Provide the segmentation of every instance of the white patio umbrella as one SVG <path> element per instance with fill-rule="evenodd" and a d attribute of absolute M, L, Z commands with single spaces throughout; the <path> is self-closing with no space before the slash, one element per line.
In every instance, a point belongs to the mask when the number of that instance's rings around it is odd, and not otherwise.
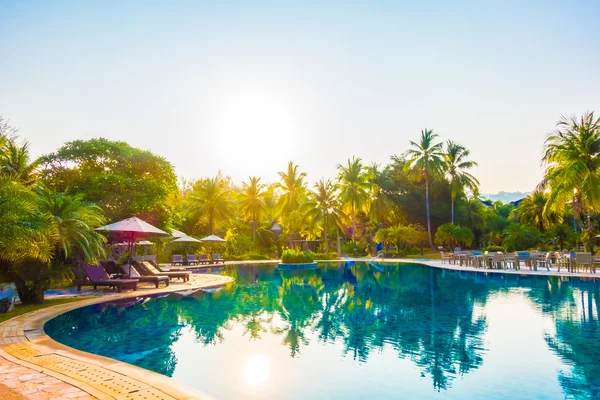
<path fill-rule="evenodd" d="M 184 246 L 187 255 L 188 252 L 188 250 L 187 243 L 202 243 L 201 242 L 201 241 L 190 236 L 186 235 L 184 236 L 182 236 L 172 241 L 171 243 L 186 243 Z"/>
<path fill-rule="evenodd" d="M 211 253 L 210 255 L 212 261 L 212 259 L 213 247 L 215 242 L 226 242 L 226 240 L 219 237 L 213 234 L 199 240 L 202 242 L 210 242 L 211 244 Z"/>
<path fill-rule="evenodd" d="M 165 237 L 170 237 L 168 233 L 161 230 L 136 217 L 133 217 L 98 228 L 94 230 L 118 235 L 129 244 L 129 276 L 131 275 L 131 258 L 133 251 L 133 247 L 136 241 L 140 239 L 147 239 Z"/>

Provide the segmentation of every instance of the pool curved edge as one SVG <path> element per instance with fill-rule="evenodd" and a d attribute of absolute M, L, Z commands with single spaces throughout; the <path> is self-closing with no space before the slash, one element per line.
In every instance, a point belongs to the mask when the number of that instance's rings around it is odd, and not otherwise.
<path fill-rule="evenodd" d="M 38 310 L 15 317 L 0 324 L 0 355 L 12 362 L 59 379 L 86 392 L 97 399 L 114 399 L 132 393 L 141 397 L 146 396 L 166 399 L 213 399 L 209 395 L 185 385 L 172 378 L 120 361 L 75 349 L 58 342 L 49 337 L 44 330 L 45 323 L 58 315 L 83 307 L 105 302 L 192 289 L 188 287 L 181 287 L 173 285 L 165 288 L 125 293 L 112 296 L 105 296 L 58 305 Z M 195 289 L 203 289 L 219 287 L 234 281 L 230 276 L 213 276 L 217 282 L 193 287 Z M 107 376 L 107 380 L 91 379 L 83 372 L 88 371 Z"/>

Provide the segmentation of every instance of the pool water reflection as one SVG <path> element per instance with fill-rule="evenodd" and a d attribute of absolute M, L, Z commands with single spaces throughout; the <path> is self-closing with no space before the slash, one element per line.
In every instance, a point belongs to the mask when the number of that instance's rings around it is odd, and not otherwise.
<path fill-rule="evenodd" d="M 592 399 L 600 397 L 600 285 L 592 280 L 570 279 L 447 271 L 414 264 L 381 265 L 330 263 L 311 271 L 279 271 L 274 264 L 223 268 L 220 273 L 233 276 L 237 282 L 212 293 L 201 291 L 191 297 L 177 295 L 101 304 L 71 311 L 48 322 L 44 328 L 53 339 L 75 348 L 131 363 L 169 376 L 221 399 L 272 398 L 292 399 L 371 398 L 452 398 Z"/>

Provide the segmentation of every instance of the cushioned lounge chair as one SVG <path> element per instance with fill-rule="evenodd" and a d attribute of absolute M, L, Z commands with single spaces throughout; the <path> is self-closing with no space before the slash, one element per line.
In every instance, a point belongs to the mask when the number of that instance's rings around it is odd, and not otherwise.
<path fill-rule="evenodd" d="M 139 263 L 140 267 L 139 272 L 146 276 L 166 276 L 170 279 L 176 279 L 174 278 L 182 279 L 184 282 L 189 281 L 191 272 L 162 272 L 155 268 L 153 265 L 146 261 Z"/>
<path fill-rule="evenodd" d="M 182 255 L 172 255 L 171 265 L 183 265 L 183 259 Z"/>
<path fill-rule="evenodd" d="M 149 263 L 153 266 L 159 271 L 161 272 L 161 274 L 168 272 L 184 272 L 188 270 L 184 267 L 174 267 L 176 268 L 171 267 L 168 269 L 163 269 L 160 265 L 153 261 L 149 260 L 144 260 Z"/>
<path fill-rule="evenodd" d="M 187 254 L 186 259 L 188 265 L 197 265 L 199 262 L 195 255 L 193 254 Z"/>
<path fill-rule="evenodd" d="M 212 262 L 216 264 L 217 263 L 222 262 L 224 265 L 225 261 L 225 260 L 221 258 L 220 254 L 213 253 L 212 256 Z"/>
<path fill-rule="evenodd" d="M 118 292 L 122 292 L 122 289 L 129 288 L 133 290 L 137 290 L 138 279 L 111 279 L 102 266 L 98 265 L 84 265 L 83 268 L 85 272 L 86 276 L 83 281 L 78 284 L 77 288 L 80 292 L 82 286 L 93 286 L 94 291 L 99 286 L 104 286 L 112 288 L 117 288 Z"/>
<path fill-rule="evenodd" d="M 169 286 L 169 277 L 163 275 L 161 276 L 142 276 L 138 271 L 134 265 L 128 266 L 130 265 L 119 265 L 121 270 L 125 275 L 130 274 L 130 278 L 139 280 L 139 282 L 150 282 L 154 284 L 156 288 L 159 288 L 159 285 L 161 282 L 165 284 L 165 286 Z"/>
<path fill-rule="evenodd" d="M 202 264 L 210 264 L 210 259 L 209 259 L 207 254 L 199 254 L 198 259 L 199 263 Z"/>

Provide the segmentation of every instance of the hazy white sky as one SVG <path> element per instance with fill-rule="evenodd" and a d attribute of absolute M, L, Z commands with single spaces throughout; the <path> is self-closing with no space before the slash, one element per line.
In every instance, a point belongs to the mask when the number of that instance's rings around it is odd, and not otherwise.
<path fill-rule="evenodd" d="M 339 2 L 256 3 L 224 1 L 202 2 L 100 1 L 0 1 L 0 112 L 20 128 L 21 134 L 31 141 L 35 156 L 54 151 L 66 141 L 99 137 L 123 140 L 163 156 L 174 164 L 178 174 L 190 179 L 215 174 L 219 169 L 239 182 L 254 174 L 272 182 L 291 159 L 314 180 L 335 175 L 335 166 L 355 154 L 367 162 L 387 163 L 391 154 L 401 154 L 425 126 L 470 148 L 480 167 L 475 171 L 485 192 L 531 190 L 541 177 L 540 159 L 542 142 L 561 114 L 580 114 L 590 109 L 600 113 L 600 2 L 548 2 L 445 2 L 357 2 L 341 7 Z"/>

